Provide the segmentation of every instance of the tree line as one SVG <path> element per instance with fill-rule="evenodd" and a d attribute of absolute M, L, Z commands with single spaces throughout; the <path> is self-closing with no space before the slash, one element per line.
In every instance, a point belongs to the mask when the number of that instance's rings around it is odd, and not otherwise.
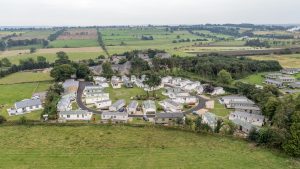
<path fill-rule="evenodd" d="M 100 46 L 106 54 L 108 56 L 110 56 L 108 51 L 103 40 L 102 35 L 98 27 L 97 29 L 97 33 L 98 37 L 97 40 Z"/>
<path fill-rule="evenodd" d="M 53 41 L 57 39 L 65 30 L 65 28 L 64 28 L 62 29 L 61 29 L 49 35 L 48 39 L 49 41 Z"/>

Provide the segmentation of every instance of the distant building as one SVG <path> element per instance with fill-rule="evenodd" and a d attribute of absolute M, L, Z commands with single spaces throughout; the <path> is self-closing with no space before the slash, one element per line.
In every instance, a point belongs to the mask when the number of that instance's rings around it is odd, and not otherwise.
<path fill-rule="evenodd" d="M 79 82 L 74 80 L 75 79 L 69 79 L 65 81 L 62 85 L 64 89 L 64 95 L 68 94 L 72 94 L 76 95 L 77 93 L 78 88 L 79 86 Z"/>
<path fill-rule="evenodd" d="M 293 77 L 289 76 L 280 76 L 276 79 L 279 81 L 283 83 L 293 83 L 297 80 Z"/>
<path fill-rule="evenodd" d="M 90 94 L 103 92 L 103 87 L 99 86 L 85 86 L 84 91 L 83 89 L 83 93 L 85 96 Z"/>
<path fill-rule="evenodd" d="M 126 105 L 126 103 L 124 99 L 120 99 L 122 100 L 119 100 L 114 103 L 109 107 L 109 111 L 118 111 L 119 110 Z"/>
<path fill-rule="evenodd" d="M 300 72 L 300 69 L 298 68 L 286 68 L 284 69 L 283 70 L 282 68 L 281 73 L 286 74 L 287 74 L 291 75 L 296 74 Z"/>
<path fill-rule="evenodd" d="M 184 117 L 183 113 L 180 113 L 176 112 L 178 113 L 172 112 L 174 113 L 157 113 L 155 118 L 154 119 L 155 123 L 158 124 L 168 124 L 176 122 L 176 120 L 180 120 L 184 118 Z"/>
<path fill-rule="evenodd" d="M 202 122 L 209 125 L 213 130 L 216 128 L 218 119 L 216 115 L 212 113 L 208 112 L 207 112 L 203 114 L 202 117 Z"/>
<path fill-rule="evenodd" d="M 264 76 L 266 77 L 264 78 L 269 79 L 276 79 L 280 76 L 282 76 L 282 74 L 280 73 L 270 73 Z"/>
<path fill-rule="evenodd" d="M 247 112 L 232 112 L 229 117 L 229 121 L 230 120 L 238 119 L 252 124 L 253 125 L 261 127 L 264 123 L 265 121 L 265 117 L 262 115 L 246 113 Z"/>
<path fill-rule="evenodd" d="M 252 106 L 235 106 L 235 111 L 242 112 L 244 112 L 252 114 L 259 114 L 257 115 L 261 114 L 261 110 L 258 106 L 254 105 L 250 105 Z"/>
<path fill-rule="evenodd" d="M 128 113 L 124 112 L 103 112 L 101 115 L 101 120 L 105 122 L 109 122 L 107 121 L 111 120 L 111 122 L 127 122 L 128 120 Z"/>
<path fill-rule="evenodd" d="M 221 87 L 215 87 L 212 93 L 210 94 L 213 95 L 221 95 L 225 94 L 225 92 L 223 88 Z"/>
<path fill-rule="evenodd" d="M 167 59 L 172 57 L 171 56 L 169 53 L 157 53 L 155 56 L 155 57 L 163 59 Z"/>
<path fill-rule="evenodd" d="M 237 118 L 235 119 L 233 119 L 232 122 L 236 125 L 238 130 L 243 132 L 248 135 L 252 129 L 256 129 L 256 127 L 250 123 L 239 119 Z"/>
<path fill-rule="evenodd" d="M 95 107 L 96 105 L 97 109 L 107 109 L 112 105 L 112 101 L 108 99 L 109 100 L 104 100 L 95 102 Z"/>
<path fill-rule="evenodd" d="M 96 96 L 90 96 L 85 98 L 86 105 L 87 104 L 95 104 L 95 103 L 100 101 L 109 100 L 109 93 L 98 92 Z"/>
<path fill-rule="evenodd" d="M 299 88 L 300 88 L 300 82 L 295 82 L 290 84 L 289 83 L 289 87 L 294 89 Z"/>
<path fill-rule="evenodd" d="M 144 101 L 143 104 L 143 111 L 145 115 L 155 115 L 156 113 L 156 107 L 155 102 L 151 100 L 146 100 L 148 101 Z"/>
<path fill-rule="evenodd" d="M 272 79 L 266 79 L 265 82 L 266 84 L 275 86 L 279 88 L 282 88 L 284 86 L 283 82 Z"/>
<path fill-rule="evenodd" d="M 184 107 L 180 104 L 170 99 L 166 99 L 164 100 L 159 103 L 165 110 L 166 111 L 177 112 L 181 112 L 183 108 Z"/>
<path fill-rule="evenodd" d="M 240 96 L 232 95 L 230 96 L 225 96 L 221 98 L 219 99 L 221 100 L 219 100 L 221 104 L 226 104 L 224 105 L 228 108 L 233 108 L 234 110 L 234 108 L 243 106 L 246 107 L 250 107 L 255 105 L 255 103 L 251 100 L 244 96 Z"/>
<path fill-rule="evenodd" d="M 91 120 L 92 116 L 92 113 L 84 110 L 77 110 L 73 111 L 62 111 L 58 113 L 60 119 L 68 121 L 71 120 L 69 121 L 78 120 Z"/>
<path fill-rule="evenodd" d="M 17 115 L 21 115 L 26 113 L 30 113 L 30 112 L 42 109 L 42 103 L 40 99 L 35 98 L 33 99 L 26 99 L 15 103 L 13 108 L 7 109 L 8 113 L 10 116 Z"/>
<path fill-rule="evenodd" d="M 131 114 L 135 114 L 137 110 L 138 104 L 138 102 L 136 101 L 131 101 L 129 105 L 128 106 L 128 113 Z"/>

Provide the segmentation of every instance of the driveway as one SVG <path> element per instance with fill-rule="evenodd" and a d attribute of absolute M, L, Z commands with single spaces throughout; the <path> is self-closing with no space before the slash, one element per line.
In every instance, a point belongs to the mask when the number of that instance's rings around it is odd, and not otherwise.
<path fill-rule="evenodd" d="M 94 84 L 90 82 L 88 82 L 80 81 L 79 83 L 79 87 L 77 92 L 77 96 L 76 100 L 78 105 L 82 110 L 86 110 L 95 114 L 101 114 L 102 112 L 103 111 L 99 111 L 88 108 L 83 102 L 82 99 L 83 91 L 85 87 L 85 86 L 92 85 Z"/>

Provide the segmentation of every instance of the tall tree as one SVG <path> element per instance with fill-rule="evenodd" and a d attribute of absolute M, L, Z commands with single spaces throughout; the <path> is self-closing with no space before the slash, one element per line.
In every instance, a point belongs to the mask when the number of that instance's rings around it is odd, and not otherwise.
<path fill-rule="evenodd" d="M 63 65 L 56 66 L 52 69 L 50 73 L 51 77 L 52 77 L 56 80 L 54 81 L 63 81 L 67 79 L 72 78 L 70 77 L 76 73 L 76 69 L 71 66 L 72 65 L 67 64 L 63 64 Z"/>
<path fill-rule="evenodd" d="M 108 62 L 106 62 L 102 64 L 102 75 L 107 78 L 111 78 L 114 74 L 114 71 L 113 71 L 110 63 Z"/>
<path fill-rule="evenodd" d="M 226 84 L 230 84 L 232 82 L 232 78 L 231 74 L 227 71 L 223 69 L 224 70 L 221 70 L 218 74 L 218 81 L 221 83 Z"/>
<path fill-rule="evenodd" d="M 146 75 L 146 79 L 144 83 L 149 86 L 149 87 L 153 92 L 153 98 L 155 95 L 155 88 L 161 84 L 161 78 L 159 77 L 160 76 L 154 73 L 150 73 Z"/>
<path fill-rule="evenodd" d="M 61 51 L 56 53 L 57 55 L 57 60 L 55 61 L 55 65 L 57 65 L 68 64 L 72 62 L 70 61 L 68 56 L 65 52 Z"/>

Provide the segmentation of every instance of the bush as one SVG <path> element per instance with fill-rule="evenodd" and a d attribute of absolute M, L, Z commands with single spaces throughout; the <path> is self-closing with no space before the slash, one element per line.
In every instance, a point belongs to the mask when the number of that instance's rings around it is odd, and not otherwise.
<path fill-rule="evenodd" d="M 26 124 L 27 122 L 27 118 L 25 116 L 21 116 L 23 117 L 20 117 L 19 122 L 21 124 Z"/>
<path fill-rule="evenodd" d="M 0 124 L 1 124 L 7 121 L 5 117 L 0 115 Z"/>

